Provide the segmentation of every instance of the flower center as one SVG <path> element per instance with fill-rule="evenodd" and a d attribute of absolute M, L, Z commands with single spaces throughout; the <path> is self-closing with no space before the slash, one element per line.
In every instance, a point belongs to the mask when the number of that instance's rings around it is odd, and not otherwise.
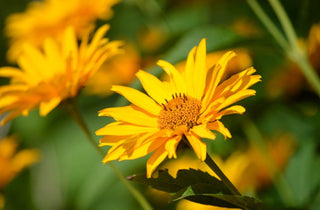
<path fill-rule="evenodd" d="M 188 128 L 192 128 L 195 125 L 197 125 L 197 121 L 200 115 L 201 103 L 198 99 L 192 98 L 180 93 L 179 95 L 177 94 L 171 96 L 173 97 L 170 101 L 166 100 L 167 104 L 162 104 L 163 108 L 160 112 L 158 121 L 160 129 L 168 129 L 166 128 L 174 129 L 180 126 L 184 125 L 188 127 Z"/>

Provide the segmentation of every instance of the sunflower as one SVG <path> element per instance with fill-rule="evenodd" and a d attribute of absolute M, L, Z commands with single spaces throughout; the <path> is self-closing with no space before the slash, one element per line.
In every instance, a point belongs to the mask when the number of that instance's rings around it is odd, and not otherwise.
<path fill-rule="evenodd" d="M 95 72 L 107 58 L 121 51 L 120 46 L 122 42 L 116 41 L 109 42 L 104 36 L 109 27 L 107 24 L 98 29 L 90 43 L 88 42 L 89 34 L 84 34 L 79 47 L 75 31 L 72 27 L 66 28 L 63 38 L 60 42 L 53 39 L 49 38 L 44 41 L 43 49 L 39 49 L 31 45 L 25 44 L 23 53 L 17 61 L 20 68 L 10 67 L 4 67 L 0 68 L 0 76 L 10 78 L 10 85 L 0 86 L 0 114 L 10 112 L 1 123 L 4 124 L 8 121 L 20 115 L 27 115 L 29 111 L 40 106 L 40 115 L 45 116 L 59 104 L 64 99 L 75 97 L 80 89 L 85 85 L 87 81 Z"/>
<path fill-rule="evenodd" d="M 22 51 L 22 45 L 26 42 L 38 47 L 42 46 L 43 41 L 48 37 L 54 37 L 56 40 L 61 38 L 65 29 L 70 26 L 74 27 L 76 33 L 79 39 L 89 28 L 93 28 L 94 23 L 98 19 L 103 19 L 105 20 L 110 19 L 113 14 L 111 7 L 119 1 L 117 0 L 97 0 L 93 1 L 85 0 L 70 0 L 66 1 L 62 0 L 45 0 L 43 1 L 34 1 L 29 4 L 26 11 L 22 13 L 16 13 L 11 15 L 7 18 L 5 32 L 10 41 L 10 47 L 7 56 L 11 62 L 15 62 L 17 58 Z"/>
<path fill-rule="evenodd" d="M 234 52 L 230 51 L 223 55 L 217 63 L 210 68 L 206 68 L 206 40 L 202 39 L 198 46 L 193 48 L 188 55 L 185 68 L 182 73 L 178 72 L 174 66 L 163 60 L 158 61 L 158 65 L 169 75 L 169 82 L 163 82 L 151 74 L 140 70 L 136 74 L 148 95 L 129 87 L 119 86 L 113 86 L 112 90 L 122 95 L 133 104 L 124 107 L 108 108 L 100 111 L 98 116 L 110 116 L 117 120 L 96 131 L 96 135 L 105 135 L 100 141 L 100 146 L 112 146 L 103 160 L 104 163 L 118 159 L 119 160 L 135 159 L 153 152 L 147 163 L 147 177 L 150 177 L 159 164 L 166 158 L 177 158 L 176 147 L 182 139 L 186 139 L 190 144 L 198 158 L 203 162 L 206 157 L 206 144 L 200 138 L 216 139 L 216 134 L 209 130 L 214 130 L 220 132 L 226 137 L 232 137 L 229 131 L 220 121 L 222 116 L 230 114 L 241 114 L 245 111 L 244 107 L 237 105 L 229 106 L 242 99 L 255 94 L 255 90 L 247 89 L 260 80 L 261 76 L 252 74 L 256 71 L 251 67 L 237 74 L 222 82 L 222 78 L 226 69 L 227 63 L 235 56 Z"/>

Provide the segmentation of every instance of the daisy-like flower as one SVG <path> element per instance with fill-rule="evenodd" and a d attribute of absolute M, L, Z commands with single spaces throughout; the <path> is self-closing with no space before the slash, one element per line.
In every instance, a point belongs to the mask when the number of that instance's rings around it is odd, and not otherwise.
<path fill-rule="evenodd" d="M 255 90 L 247 89 L 260 80 L 261 76 L 252 74 L 256 71 L 251 67 L 231 77 L 225 81 L 221 81 L 228 63 L 235 55 L 233 51 L 228 52 L 211 68 L 206 68 L 206 42 L 204 38 L 198 46 L 193 48 L 188 56 L 184 71 L 180 73 L 168 62 L 161 60 L 158 63 L 170 77 L 169 82 L 162 82 L 154 76 L 141 70 L 136 74 L 148 95 L 129 87 L 119 86 L 113 86 L 112 90 L 122 95 L 130 101 L 133 105 L 115 108 L 108 108 L 100 111 L 99 116 L 110 116 L 117 120 L 98 130 L 96 135 L 105 135 L 100 141 L 100 146 L 112 146 L 103 160 L 104 163 L 118 159 L 119 160 L 135 159 L 153 152 L 147 163 L 147 177 L 151 177 L 152 173 L 165 158 L 177 158 L 176 147 L 183 138 L 187 139 L 198 158 L 203 162 L 206 158 L 206 144 L 200 138 L 215 139 L 216 135 L 209 130 L 218 131 L 226 137 L 232 137 L 229 131 L 220 121 L 222 116 L 230 114 L 241 114 L 245 111 L 244 107 L 237 105 L 229 106 L 242 99 L 255 94 Z"/>
<path fill-rule="evenodd" d="M 118 41 L 109 42 L 104 36 L 109 27 L 107 24 L 98 29 L 90 43 L 89 40 L 89 33 L 84 35 L 79 46 L 74 29 L 70 27 L 65 30 L 63 38 L 60 42 L 50 38 L 45 40 L 42 50 L 30 45 L 25 45 L 23 53 L 17 61 L 20 68 L 10 67 L 4 67 L 0 68 L 0 76 L 10 78 L 10 85 L 0 86 L 0 114 L 10 112 L 1 123 L 4 124 L 8 121 L 20 115 L 28 115 L 29 111 L 39 106 L 41 116 L 45 116 L 59 104 L 64 99 L 75 97 L 81 88 L 85 85 L 87 81 L 97 70 L 105 60 L 121 51 L 120 46 L 122 43 Z"/>
<path fill-rule="evenodd" d="M 117 0 L 97 0 L 93 1 L 87 0 L 70 0 L 66 1 L 62 0 L 45 0 L 43 1 L 34 1 L 29 4 L 26 12 L 13 14 L 8 17 L 5 30 L 6 34 L 10 40 L 10 46 L 7 57 L 11 62 L 16 61 L 17 58 L 22 51 L 22 47 L 23 43 L 27 42 L 37 47 L 41 47 L 44 40 L 48 37 L 53 37 L 56 39 L 61 39 L 63 32 L 68 26 L 73 26 L 79 39 L 89 28 L 92 28 L 97 19 L 101 19 L 108 20 L 113 14 L 111 7 L 119 1 Z"/>

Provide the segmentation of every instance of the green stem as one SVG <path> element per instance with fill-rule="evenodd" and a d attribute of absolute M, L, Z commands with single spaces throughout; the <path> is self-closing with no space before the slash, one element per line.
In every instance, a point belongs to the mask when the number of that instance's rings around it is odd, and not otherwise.
<path fill-rule="evenodd" d="M 269 2 L 278 18 L 288 39 L 292 48 L 295 50 L 293 51 L 299 51 L 299 49 L 297 43 L 297 37 L 293 28 L 292 24 L 287 15 L 284 9 L 278 0 L 269 0 Z"/>
<path fill-rule="evenodd" d="M 253 11 L 257 16 L 260 20 L 265 26 L 270 33 L 278 43 L 283 49 L 287 49 L 289 48 L 289 44 L 280 31 L 274 24 L 272 21 L 266 14 L 256 0 L 247 0 L 248 5 L 250 6 Z"/>
<path fill-rule="evenodd" d="M 89 141 L 101 156 L 103 158 L 104 158 L 106 154 L 104 152 L 97 144 L 91 135 L 89 130 L 82 116 L 74 99 L 69 99 L 63 103 L 62 106 L 64 109 L 69 115 L 76 123 L 81 129 L 84 133 Z M 117 176 L 127 188 L 139 203 L 144 210 L 151 210 L 153 209 L 142 194 L 131 185 L 128 181 L 117 168 L 115 165 L 110 162 L 108 164 Z"/>
<path fill-rule="evenodd" d="M 280 2 L 277 0 L 269 0 L 270 5 L 271 5 L 275 12 L 283 28 L 285 33 L 289 40 L 291 47 L 292 50 L 288 49 L 286 51 L 289 58 L 298 64 L 302 72 L 305 76 L 308 81 L 314 89 L 320 98 L 320 79 L 319 77 L 310 63 L 306 55 L 299 50 L 298 41 L 297 36 L 291 22 L 286 13 Z"/>
<path fill-rule="evenodd" d="M 209 155 L 207 152 L 205 162 L 215 173 L 227 187 L 231 192 L 234 195 L 241 195 L 239 191 L 236 188 L 226 176 L 221 170 L 218 166 Z"/>
<path fill-rule="evenodd" d="M 213 160 L 208 153 L 206 153 L 206 157 L 205 162 L 212 171 L 217 175 L 230 191 L 233 195 L 241 195 L 241 194 L 231 182 L 222 171 L 218 166 Z M 186 137 L 183 134 L 182 139 L 182 141 L 190 148 L 192 149 L 192 147 Z"/>
<path fill-rule="evenodd" d="M 256 0 L 247 0 L 247 2 L 251 8 L 257 16 L 266 27 L 267 29 L 286 53 L 287 56 L 300 67 L 300 69 L 304 75 L 319 97 L 320 97 L 320 79 L 314 69 L 311 65 L 306 55 L 299 50 L 297 37 L 293 27 L 285 11 L 282 6 L 278 0 L 269 0 L 270 4 L 274 10 L 278 18 L 289 41 L 289 43 L 283 36 L 277 28 L 263 10 Z"/>
<path fill-rule="evenodd" d="M 262 135 L 258 129 L 253 122 L 249 119 L 248 119 L 242 124 L 244 125 L 243 129 L 247 137 L 251 144 L 252 145 L 256 146 L 260 152 L 266 159 L 267 167 L 270 177 L 272 177 L 273 178 L 275 182 L 275 186 L 283 202 L 288 206 L 295 206 L 296 204 L 296 198 L 293 192 L 274 160 Z"/>
<path fill-rule="evenodd" d="M 314 89 L 319 97 L 320 97 L 320 80 L 318 74 L 317 74 L 307 58 L 299 53 L 299 55 L 293 55 L 293 57 L 294 61 L 298 64 L 303 73 L 309 82 L 310 84 Z"/>

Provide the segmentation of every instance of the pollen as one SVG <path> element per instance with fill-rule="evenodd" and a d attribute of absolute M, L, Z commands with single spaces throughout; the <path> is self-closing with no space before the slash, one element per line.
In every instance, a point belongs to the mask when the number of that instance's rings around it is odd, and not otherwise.
<path fill-rule="evenodd" d="M 180 93 L 178 96 L 178 94 L 172 95 L 172 99 L 170 101 L 166 100 L 167 104 L 162 104 L 163 108 L 160 112 L 158 121 L 160 129 L 174 129 L 180 126 L 184 125 L 188 127 L 189 128 L 191 128 L 196 125 L 200 115 L 201 103 L 198 99 L 193 98 Z"/>

